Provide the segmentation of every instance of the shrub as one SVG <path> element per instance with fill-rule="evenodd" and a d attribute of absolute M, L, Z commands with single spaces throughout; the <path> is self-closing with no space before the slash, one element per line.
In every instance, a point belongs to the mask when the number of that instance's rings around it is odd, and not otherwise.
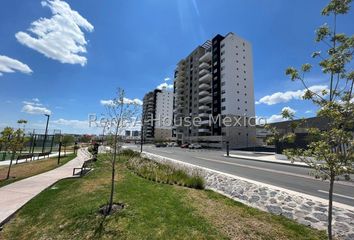
<path fill-rule="evenodd" d="M 158 163 L 149 159 L 136 157 L 130 159 L 127 163 L 127 167 L 132 171 L 137 174 L 137 175 L 150 180 L 161 183 L 172 184 L 193 188 L 198 189 L 205 189 L 205 183 L 203 178 L 197 174 L 193 174 L 191 175 L 180 169 L 176 169 L 170 165 Z"/>

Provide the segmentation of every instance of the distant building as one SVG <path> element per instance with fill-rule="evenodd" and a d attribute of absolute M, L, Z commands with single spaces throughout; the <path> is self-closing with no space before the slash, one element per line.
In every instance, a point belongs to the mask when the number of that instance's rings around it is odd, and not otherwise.
<path fill-rule="evenodd" d="M 269 124 L 270 126 L 275 127 L 280 134 L 284 134 L 289 133 L 293 131 L 292 126 L 294 123 L 298 126 L 294 129 L 294 133 L 305 136 L 308 132 L 307 133 L 307 129 L 312 128 L 317 128 L 322 131 L 330 130 L 329 129 L 329 120 L 325 118 L 315 117 L 310 117 L 312 118 L 294 120 L 284 121 Z M 256 133 L 257 141 L 257 145 L 266 145 L 266 141 L 267 137 L 271 136 L 272 132 L 266 129 L 262 126 L 257 126 Z"/>
<path fill-rule="evenodd" d="M 145 140 L 171 140 L 172 136 L 173 110 L 173 92 L 169 91 L 165 88 L 161 89 L 163 90 L 157 89 L 146 94 L 143 99 L 143 117 L 142 115 L 143 123 L 143 135 Z"/>

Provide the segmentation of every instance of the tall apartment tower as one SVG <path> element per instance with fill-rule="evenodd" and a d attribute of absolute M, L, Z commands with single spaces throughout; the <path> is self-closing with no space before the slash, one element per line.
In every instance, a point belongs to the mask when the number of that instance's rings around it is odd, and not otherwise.
<path fill-rule="evenodd" d="M 158 140 L 170 140 L 172 137 L 172 129 L 173 107 L 173 92 L 169 91 L 165 88 L 161 89 L 163 90 L 157 89 L 146 94 L 143 99 L 143 135 L 145 140 L 151 140 L 149 141 Z"/>
<path fill-rule="evenodd" d="M 174 88 L 175 95 L 174 106 L 174 134 L 179 142 L 198 142 L 204 146 L 213 147 L 222 147 L 227 141 L 232 148 L 240 148 L 253 146 L 255 143 L 255 127 L 251 127 L 249 123 L 253 121 L 255 116 L 252 52 L 251 44 L 233 33 L 230 33 L 225 36 L 217 35 L 211 40 L 206 41 L 202 46 L 198 46 L 193 52 L 184 59 L 179 62 L 175 71 Z M 181 125 L 181 120 L 187 117 L 193 118 L 198 117 L 202 120 L 198 125 L 193 124 L 190 126 Z M 236 119 L 233 124 L 226 125 L 216 122 L 219 117 L 219 121 L 226 118 Z"/>

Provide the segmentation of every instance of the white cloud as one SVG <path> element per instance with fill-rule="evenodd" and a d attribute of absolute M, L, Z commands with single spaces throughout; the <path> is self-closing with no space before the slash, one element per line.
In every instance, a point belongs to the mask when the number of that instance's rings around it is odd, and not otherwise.
<path fill-rule="evenodd" d="M 164 77 L 164 81 L 170 81 L 172 79 L 170 77 L 166 77 L 165 79 Z"/>
<path fill-rule="evenodd" d="M 41 2 L 43 7 L 49 7 L 53 15 L 51 18 L 41 18 L 33 22 L 28 30 L 29 33 L 20 31 L 15 36 L 20 43 L 41 53 L 47 57 L 62 62 L 60 63 L 79 64 L 83 66 L 87 63 L 87 58 L 79 54 L 86 53 L 86 48 L 87 42 L 84 34 L 81 29 L 91 32 L 95 29 L 89 22 L 76 11 L 72 10 L 69 4 L 60 0 L 46 0 Z"/>
<path fill-rule="evenodd" d="M 32 71 L 29 67 L 29 66 L 15 59 L 13 59 L 3 55 L 0 55 L 0 76 L 2 76 L 4 72 L 5 73 L 12 73 L 16 71 L 17 71 L 28 74 L 32 73 Z"/>
<path fill-rule="evenodd" d="M 50 110 L 43 106 L 42 102 L 41 104 L 38 98 L 33 98 L 32 101 L 24 101 L 22 102 L 24 105 L 22 109 L 22 113 L 23 112 L 31 114 L 47 114 L 51 115 L 52 114 L 51 110 Z"/>
<path fill-rule="evenodd" d="M 169 89 L 173 89 L 173 84 L 161 83 L 163 84 L 158 85 L 157 88 L 158 89 L 162 90 L 164 88 Z"/>
<path fill-rule="evenodd" d="M 69 120 L 61 118 L 56 120 L 51 121 L 52 124 L 58 125 L 69 126 L 74 128 L 85 129 L 89 128 L 89 123 L 88 121 L 78 120 Z"/>
<path fill-rule="evenodd" d="M 308 110 L 304 112 L 306 113 L 304 114 L 310 114 L 314 112 L 312 110 Z"/>
<path fill-rule="evenodd" d="M 140 99 L 134 98 L 136 99 L 123 98 L 123 103 L 125 104 L 129 104 L 142 105 L 143 103 Z M 100 100 L 101 105 L 106 106 L 114 106 L 115 104 L 114 100 Z"/>
<path fill-rule="evenodd" d="M 30 105 L 28 104 L 23 106 L 22 111 L 23 112 L 31 114 L 49 114 L 50 116 L 51 112 L 49 109 L 48 109 L 44 107 L 34 106 L 36 105 Z"/>
<path fill-rule="evenodd" d="M 302 99 L 302 98 L 306 91 L 305 89 L 301 90 L 294 91 L 278 92 L 271 94 L 273 95 L 269 95 L 262 97 L 258 102 L 257 100 L 256 104 L 262 104 L 272 105 L 280 103 L 285 103 L 295 99 Z M 315 85 L 308 88 L 315 93 L 319 93 L 323 90 L 328 90 L 328 87 L 325 85 Z"/>
<path fill-rule="evenodd" d="M 289 119 L 284 119 L 281 114 L 275 114 L 273 115 L 266 119 L 268 120 L 265 122 L 270 123 L 279 122 L 283 121 L 287 121 Z M 281 112 L 283 112 L 285 110 L 289 111 L 289 113 L 291 113 L 295 114 L 296 112 L 297 111 L 289 107 L 284 107 Z"/>
<path fill-rule="evenodd" d="M 41 106 L 44 105 L 38 102 L 23 101 L 22 103 L 26 105 L 39 106 Z"/>

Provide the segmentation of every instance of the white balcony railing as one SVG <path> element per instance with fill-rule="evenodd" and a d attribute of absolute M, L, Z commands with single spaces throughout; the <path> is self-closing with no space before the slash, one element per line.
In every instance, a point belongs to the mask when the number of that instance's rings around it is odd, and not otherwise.
<path fill-rule="evenodd" d="M 211 65 L 205 62 L 201 62 L 201 64 L 199 66 L 200 69 L 210 69 Z"/>
<path fill-rule="evenodd" d="M 211 73 L 207 73 L 207 74 L 203 76 L 200 78 L 199 77 L 199 82 L 202 83 L 209 83 L 211 81 L 212 77 Z"/>
<path fill-rule="evenodd" d="M 202 90 L 206 90 L 210 89 L 210 84 L 202 83 L 204 84 L 199 85 L 199 89 Z"/>
<path fill-rule="evenodd" d="M 210 53 L 209 51 L 205 53 L 199 60 L 201 62 L 210 62 L 212 57 L 211 51 Z"/>
<path fill-rule="evenodd" d="M 212 97 L 211 96 L 207 96 L 205 97 L 204 97 L 200 99 L 199 98 L 199 103 L 208 103 L 212 101 Z"/>

